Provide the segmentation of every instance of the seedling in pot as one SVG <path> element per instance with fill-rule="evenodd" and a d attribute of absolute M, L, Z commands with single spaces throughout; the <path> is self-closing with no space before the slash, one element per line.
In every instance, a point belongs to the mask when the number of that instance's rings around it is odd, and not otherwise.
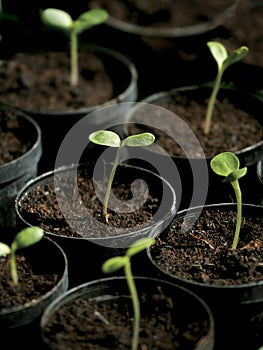
<path fill-rule="evenodd" d="M 93 9 L 83 13 L 74 21 L 70 15 L 70 14 L 62 10 L 53 8 L 47 8 L 41 12 L 41 18 L 42 22 L 64 32 L 69 35 L 70 43 L 70 59 L 71 63 L 70 76 L 70 83 L 73 88 L 78 84 L 79 73 L 78 62 L 78 35 L 82 32 L 96 25 L 101 24 L 107 20 L 108 16 L 108 12 L 103 9 Z"/>
<path fill-rule="evenodd" d="M 132 343 L 131 350 L 137 350 L 138 346 L 139 339 L 140 319 L 140 304 L 139 300 L 136 286 L 134 280 L 131 267 L 131 257 L 142 251 L 154 243 L 154 238 L 147 237 L 149 238 L 143 238 L 138 240 L 132 245 L 128 248 L 124 256 L 116 256 L 109 259 L 103 263 L 102 268 L 103 273 L 112 273 L 122 268 L 124 268 L 125 275 L 130 293 L 132 300 L 134 317 L 133 328 Z"/>
<path fill-rule="evenodd" d="M 133 147 L 144 146 L 148 146 L 152 144 L 155 140 L 155 136 L 150 133 L 143 133 L 129 136 L 123 140 L 120 139 L 119 135 L 112 131 L 104 130 L 100 130 L 90 134 L 89 139 L 92 142 L 99 145 L 112 147 L 116 147 L 117 151 L 113 166 L 111 172 L 107 186 L 104 199 L 103 208 L 103 213 L 107 223 L 108 223 L 108 214 L 107 212 L 111 189 L 116 171 L 118 166 L 120 162 L 122 151 L 125 146 Z"/>
<path fill-rule="evenodd" d="M 33 226 L 24 229 L 19 232 L 12 241 L 11 246 L 8 246 L 7 244 L 0 242 L 0 257 L 10 254 L 10 272 L 12 280 L 14 284 L 14 285 L 18 285 L 18 278 L 16 260 L 16 251 L 19 249 L 26 248 L 36 243 L 41 240 L 44 235 L 44 230 L 38 227 Z"/>
<path fill-rule="evenodd" d="M 239 179 L 244 176 L 247 172 L 247 167 L 239 169 L 240 163 L 238 157 L 234 153 L 230 152 L 223 152 L 213 157 L 210 163 L 212 170 L 217 174 L 225 177 L 224 182 L 230 182 L 234 189 L 237 202 L 237 217 L 235 233 L 232 245 L 232 249 L 236 249 L 238 243 L 241 225 L 242 217 L 242 195 L 239 184 Z"/>
<path fill-rule="evenodd" d="M 205 134 L 209 134 L 212 116 L 218 93 L 221 83 L 223 74 L 228 67 L 234 63 L 239 61 L 247 54 L 249 50 L 247 46 L 242 46 L 235 50 L 233 50 L 229 55 L 225 47 L 222 43 L 214 41 L 210 41 L 206 43 L 208 44 L 209 49 L 217 63 L 218 68 L 218 72 L 215 80 L 210 98 L 208 104 L 205 119 L 204 130 Z"/>

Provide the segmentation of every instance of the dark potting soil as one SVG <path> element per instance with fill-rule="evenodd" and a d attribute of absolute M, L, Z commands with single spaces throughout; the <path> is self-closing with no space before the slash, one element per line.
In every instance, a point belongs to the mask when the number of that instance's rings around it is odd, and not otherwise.
<path fill-rule="evenodd" d="M 0 257 L 0 309 L 23 305 L 30 301 L 35 300 L 46 294 L 49 291 L 56 285 L 59 276 L 54 273 L 44 273 L 41 268 L 33 266 L 31 261 L 27 257 L 26 255 L 20 254 L 16 254 L 16 260 L 18 276 L 18 284 L 17 286 L 13 284 L 10 273 L 10 263 L 9 256 Z"/>
<path fill-rule="evenodd" d="M 10 162 L 18 158 L 28 151 L 32 146 L 32 142 L 30 142 L 25 134 L 25 130 L 22 124 L 24 123 L 19 122 L 15 114 L 11 112 L 4 111 L 0 111 L 0 165 Z"/>
<path fill-rule="evenodd" d="M 225 10 L 233 4 L 233 0 L 213 1 L 194 0 L 190 4 L 183 0 L 176 1 L 172 0 L 166 0 L 162 1 L 158 0 L 131 0 L 127 1 L 115 0 L 110 1 L 104 0 L 92 0 L 88 3 L 90 8 L 102 7 L 106 9 L 112 17 L 120 20 L 126 22 L 143 26 L 147 26 L 159 28 L 182 27 L 209 21 L 214 19 L 221 12 Z"/>
<path fill-rule="evenodd" d="M 63 350 L 67 348 L 100 350 L 113 349 L 131 349 L 131 344 L 133 317 L 131 302 L 130 298 L 124 294 L 121 297 L 112 299 L 105 302 L 92 299 L 80 297 L 64 305 L 56 312 L 52 316 L 45 328 L 44 334 L 52 345 L 52 349 Z M 147 294 L 139 294 L 141 309 L 141 320 L 139 344 L 138 350 L 159 349 L 157 350 L 179 349 L 188 350 L 196 348 L 208 334 L 208 325 L 207 321 L 198 316 L 190 321 L 186 319 L 180 322 L 185 317 L 177 316 L 181 305 L 174 305 L 173 300 L 163 293 L 161 286 L 157 286 Z"/>
<path fill-rule="evenodd" d="M 26 110 L 35 111 L 53 111 L 70 110 L 98 105 L 104 103 L 113 97 L 113 87 L 111 78 L 105 71 L 104 65 L 101 59 L 93 53 L 79 49 L 78 59 L 79 67 L 79 79 L 77 87 L 70 87 L 70 63 L 69 52 L 41 52 L 33 54 L 28 53 L 15 56 L 3 62 L 0 66 L 0 102 Z"/>
<path fill-rule="evenodd" d="M 263 237 L 262 232 L 263 218 L 254 218 L 247 216 L 243 216 L 239 241 L 237 249 L 231 248 L 235 230 L 236 220 L 236 211 L 231 209 L 229 210 L 207 208 L 203 210 L 200 216 L 192 226 L 191 219 L 186 217 L 174 221 L 169 229 L 156 238 L 156 242 L 150 249 L 153 261 L 165 271 L 179 278 L 192 281 L 213 285 L 237 285 L 260 281 L 263 279 L 263 247 L 262 243 Z"/>
<path fill-rule="evenodd" d="M 137 225 L 143 229 L 144 225 L 148 225 L 149 221 L 157 210 L 160 203 L 160 199 L 154 198 L 143 189 L 141 193 L 136 196 L 140 202 L 144 199 L 144 204 L 134 211 L 129 210 L 129 201 L 132 195 L 130 184 L 121 184 L 114 182 L 113 187 L 113 191 L 116 197 L 122 201 L 122 212 L 118 213 L 108 208 L 108 223 L 106 224 L 103 212 L 103 206 L 96 193 L 90 173 L 85 167 L 78 170 L 77 183 L 77 191 L 76 191 L 73 177 L 61 175 L 59 188 L 55 187 L 52 180 L 41 186 L 37 186 L 26 195 L 21 201 L 19 205 L 19 211 L 22 217 L 28 222 L 33 225 L 39 226 L 48 232 L 70 237 L 87 237 L 92 238 L 109 237 L 116 228 L 116 235 L 124 232 L 118 228 L 135 228 Z M 63 204 L 63 213 L 57 199 L 57 194 L 59 194 L 60 200 Z M 69 217 L 71 221 L 71 226 L 68 221 Z M 105 183 L 104 188 L 103 193 L 105 193 Z M 130 211 L 125 213 L 125 209 Z M 72 226 L 73 222 L 74 228 Z"/>
<path fill-rule="evenodd" d="M 263 139 L 263 126 L 251 115 L 247 112 L 238 108 L 226 98 L 222 100 L 217 100 L 213 114 L 210 132 L 207 136 L 203 131 L 208 100 L 201 97 L 197 99 L 190 99 L 183 93 L 177 93 L 161 102 L 155 102 L 153 103 L 171 111 L 181 119 L 186 122 L 198 140 L 204 152 L 206 157 L 212 157 L 217 154 L 224 151 L 230 151 L 234 152 L 255 144 Z M 187 131 L 178 129 L 178 123 L 175 123 L 173 118 L 171 118 L 171 125 L 162 125 L 168 132 L 166 133 L 158 129 L 149 127 L 156 137 L 155 143 L 159 145 L 170 155 L 186 157 L 182 145 L 193 158 L 200 158 L 199 149 L 196 149 L 196 144 L 195 139 L 191 144 L 191 136 Z M 147 113 L 147 109 L 143 107 L 138 114 L 138 120 L 145 125 L 151 125 L 152 114 Z M 136 134 L 143 131 L 141 124 L 129 124 L 127 127 L 129 134 Z M 174 141 L 168 134 L 181 136 L 179 140 Z M 162 112 L 158 108 L 157 114 Z M 159 120 L 162 117 L 158 115 Z"/>

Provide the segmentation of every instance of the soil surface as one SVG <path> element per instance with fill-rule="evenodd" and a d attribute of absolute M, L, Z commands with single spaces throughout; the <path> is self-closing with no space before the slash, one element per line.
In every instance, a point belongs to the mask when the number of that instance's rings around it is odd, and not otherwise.
<path fill-rule="evenodd" d="M 131 345 L 133 314 L 131 307 L 131 299 L 124 295 L 116 299 L 116 297 L 105 302 L 94 299 L 84 298 L 78 298 L 60 308 L 52 317 L 45 328 L 45 335 L 52 345 L 52 349 L 63 350 L 67 348 L 88 349 L 96 349 L 100 350 L 109 349 L 130 349 Z M 180 323 L 185 315 L 177 318 L 177 314 L 181 314 L 180 305 L 176 305 L 176 297 L 174 300 L 163 293 L 161 286 L 157 286 L 148 293 L 140 294 L 141 314 L 141 322 L 139 344 L 138 350 L 159 349 L 157 350 L 180 349 L 188 350 L 196 348 L 197 344 L 201 344 L 208 332 L 209 322 L 199 315 L 191 317 L 192 321 L 186 320 Z"/>
<path fill-rule="evenodd" d="M 204 133 L 204 124 L 206 111 L 208 102 L 208 98 L 200 95 L 181 92 L 175 92 L 162 99 L 157 99 L 152 103 L 162 107 L 171 111 L 186 123 L 197 138 L 204 152 L 206 157 L 211 157 L 223 151 L 229 151 L 236 152 L 263 140 L 263 127 L 254 115 L 238 107 L 231 101 L 227 98 L 217 99 L 212 119 L 211 128 L 208 135 Z M 180 123 L 176 122 L 174 118 L 166 119 L 165 125 L 161 122 L 162 114 L 162 109 L 158 108 L 155 115 L 151 114 L 144 106 L 132 116 L 139 122 L 136 124 L 128 124 L 127 129 L 129 134 L 136 134 L 145 131 L 145 125 L 148 130 L 153 132 L 156 137 L 155 143 L 165 150 L 169 155 L 185 157 L 187 153 L 193 158 L 199 158 L 203 156 L 199 152 L 200 148 L 196 146 L 196 140 L 191 136 L 191 132 L 187 129 L 180 126 Z M 156 117 L 159 120 L 161 129 L 151 128 L 152 122 Z M 168 135 L 177 135 L 175 140 Z"/>
<path fill-rule="evenodd" d="M 103 206 L 95 191 L 90 171 L 81 166 L 78 171 L 76 191 L 74 180 L 72 175 L 62 175 L 60 179 L 60 188 L 54 187 L 53 178 L 41 185 L 37 186 L 28 192 L 26 196 L 19 202 L 19 212 L 24 219 L 31 224 L 39 226 L 46 231 L 65 236 L 74 237 L 106 237 L 112 234 L 112 230 L 116 229 L 116 233 L 121 232 L 118 228 L 144 227 L 144 225 L 149 225 L 149 221 L 157 210 L 161 199 L 148 194 L 144 187 L 139 187 L 136 197 L 138 203 L 143 199 L 144 203 L 135 210 L 129 210 L 129 201 L 132 197 L 131 186 L 129 182 L 119 183 L 114 180 L 113 189 L 114 194 L 121 202 L 121 209 L 119 213 L 108 208 L 108 223 L 106 224 L 105 217 L 103 213 Z M 63 204 L 63 214 L 57 199 L 57 193 L 59 194 L 60 200 Z M 106 184 L 98 183 L 98 189 L 102 186 L 104 194 Z M 74 228 L 67 222 L 69 217 Z M 103 223 L 103 233 L 99 223 Z"/>
<path fill-rule="evenodd" d="M 18 158 L 28 151 L 34 144 L 26 139 L 25 130 L 21 122 L 19 122 L 15 114 L 10 112 L 4 111 L 0 111 L 0 165 L 10 162 Z"/>
<path fill-rule="evenodd" d="M 239 241 L 237 249 L 232 249 L 232 244 L 234 236 L 236 221 L 236 210 L 232 208 L 225 210 L 223 208 L 217 209 L 205 208 L 193 225 L 193 217 L 187 217 L 175 220 L 169 228 L 158 236 L 155 243 L 150 249 L 152 260 L 162 269 L 181 279 L 213 285 L 237 285 L 260 281 L 263 279 L 263 247 L 262 243 L 263 237 L 262 233 L 263 217 L 256 218 L 248 215 L 243 216 Z"/>
<path fill-rule="evenodd" d="M 205 0 L 207 1 L 197 0 L 192 1 L 191 6 L 183 0 L 176 1 L 172 0 L 166 0 L 162 1 L 156 0 L 131 0 L 127 1 L 115 0 L 110 1 L 100 0 L 93 0 L 88 3 L 90 8 L 102 7 L 106 9 L 112 17 L 122 21 L 142 26 L 146 26 L 159 28 L 180 27 L 197 24 L 213 20 L 222 11 L 224 11 L 233 4 L 233 0 L 213 1 Z"/>
<path fill-rule="evenodd" d="M 79 68 L 79 79 L 76 87 L 70 86 L 70 63 L 69 52 L 65 51 L 59 52 L 40 52 L 32 54 L 29 53 L 17 55 L 3 62 L 0 66 L 0 102 L 16 107 L 31 111 L 71 110 L 98 105 L 104 103 L 113 97 L 113 84 L 111 78 L 105 70 L 104 64 L 101 58 L 91 52 L 83 50 L 79 50 L 78 58 Z"/>

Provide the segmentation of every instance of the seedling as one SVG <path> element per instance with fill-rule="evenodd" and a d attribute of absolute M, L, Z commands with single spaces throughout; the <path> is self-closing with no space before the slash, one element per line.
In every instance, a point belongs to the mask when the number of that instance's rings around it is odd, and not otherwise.
<path fill-rule="evenodd" d="M 107 20 L 108 16 L 108 12 L 103 9 L 93 9 L 83 13 L 74 21 L 70 15 L 66 12 L 62 10 L 53 8 L 47 8 L 41 12 L 41 19 L 44 23 L 53 27 L 59 30 L 66 32 L 70 39 L 70 59 L 71 63 L 70 76 L 70 83 L 73 88 L 78 84 L 79 73 L 78 62 L 78 35 L 82 32 L 96 25 L 101 24 Z"/>
<path fill-rule="evenodd" d="M 230 152 L 223 152 L 213 157 L 210 163 L 212 170 L 217 174 L 225 177 L 224 182 L 230 182 L 234 189 L 237 202 L 237 219 L 235 233 L 232 245 L 232 249 L 236 249 L 238 243 L 241 225 L 242 215 L 242 195 L 239 184 L 239 179 L 244 176 L 247 172 L 247 167 L 239 169 L 240 163 L 238 157 L 234 153 Z"/>
<path fill-rule="evenodd" d="M 134 317 L 133 328 L 132 343 L 131 350 L 137 350 L 138 346 L 139 337 L 140 321 L 140 304 L 139 300 L 136 286 L 134 280 L 131 267 L 131 257 L 142 251 L 147 247 L 154 243 L 154 238 L 148 238 L 143 238 L 136 241 L 126 252 L 124 256 L 116 256 L 105 261 L 102 266 L 102 271 L 105 273 L 112 273 L 122 268 L 124 268 L 125 275 L 129 290 L 132 300 Z"/>
<path fill-rule="evenodd" d="M 129 136 L 123 140 L 120 139 L 119 135 L 112 131 L 104 130 L 100 130 L 93 133 L 89 135 L 89 140 L 94 143 L 100 145 L 112 147 L 116 147 L 117 151 L 113 166 L 111 172 L 107 186 L 104 199 L 103 208 L 103 213 L 105 217 L 107 224 L 108 222 L 108 214 L 107 214 L 109 198 L 110 198 L 110 193 L 116 171 L 119 164 L 121 158 L 121 154 L 124 146 L 134 147 L 143 146 L 149 146 L 154 142 L 155 138 L 154 134 L 148 133 L 143 133 Z"/>
<path fill-rule="evenodd" d="M 211 121 L 214 108 L 218 92 L 220 88 L 222 77 L 227 67 L 228 67 L 234 63 L 239 61 L 247 54 L 249 50 L 247 46 L 242 46 L 235 50 L 233 50 L 229 55 L 225 47 L 222 43 L 214 41 L 208 41 L 207 44 L 213 56 L 217 63 L 218 67 L 218 71 L 209 100 L 206 113 L 205 120 L 204 130 L 205 134 L 209 134 L 210 130 Z"/>
<path fill-rule="evenodd" d="M 10 271 L 12 280 L 14 284 L 14 285 L 18 285 L 18 277 L 17 270 L 16 259 L 15 255 L 17 250 L 20 249 L 28 247 L 36 243 L 41 240 L 44 234 L 42 229 L 38 227 L 29 227 L 22 230 L 16 235 L 10 246 L 4 243 L 0 242 L 0 257 L 3 256 L 10 254 Z"/>

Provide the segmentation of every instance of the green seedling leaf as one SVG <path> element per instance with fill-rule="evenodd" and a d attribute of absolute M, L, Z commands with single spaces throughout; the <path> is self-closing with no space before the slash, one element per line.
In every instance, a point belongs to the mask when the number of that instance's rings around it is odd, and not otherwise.
<path fill-rule="evenodd" d="M 126 254 L 130 257 L 131 257 L 146 249 L 148 246 L 153 244 L 154 242 L 154 238 L 152 238 L 146 237 L 148 238 L 143 238 L 134 243 L 129 249 L 128 249 Z"/>
<path fill-rule="evenodd" d="M 126 263 L 127 258 L 125 257 L 117 256 L 119 257 L 115 257 L 111 258 L 103 263 L 102 267 L 102 271 L 105 273 L 112 273 L 124 267 Z"/>
<path fill-rule="evenodd" d="M 108 13 L 106 10 L 102 9 L 93 9 L 91 10 L 86 12 L 80 15 L 78 19 L 76 20 L 74 25 L 78 33 L 79 33 L 90 28 L 91 27 L 101 24 L 107 20 L 108 18 Z"/>
<path fill-rule="evenodd" d="M 237 220 L 234 238 L 233 240 L 232 247 L 234 249 L 236 249 L 238 243 L 240 232 L 242 217 L 242 195 L 239 184 L 239 179 L 247 173 L 247 168 L 245 167 L 239 170 L 240 163 L 239 159 L 234 153 L 230 152 L 222 152 L 211 159 L 210 165 L 213 171 L 217 174 L 225 177 L 224 182 L 230 182 L 235 192 L 237 203 Z"/>
<path fill-rule="evenodd" d="M 1 242 L 0 243 L 0 256 L 4 256 L 10 254 L 11 250 L 9 246 Z"/>
<path fill-rule="evenodd" d="M 240 61 L 249 51 L 248 47 L 242 46 L 228 54 L 226 48 L 222 43 L 215 41 L 208 41 L 207 45 L 212 55 L 217 62 L 218 70 L 217 75 L 215 80 L 210 98 L 208 104 L 205 118 L 204 131 L 205 134 L 209 134 L 212 117 L 213 112 L 216 101 L 217 96 L 220 88 L 223 74 L 227 67 L 228 67 L 234 63 Z"/>
<path fill-rule="evenodd" d="M 41 18 L 43 22 L 43 23 L 56 27 L 56 28 L 68 31 L 72 28 L 73 24 L 73 21 L 70 15 L 66 12 L 59 9 L 49 8 L 41 12 Z"/>
<path fill-rule="evenodd" d="M 117 151 L 112 170 L 110 176 L 105 194 L 103 206 L 103 213 L 105 217 L 106 223 L 108 223 L 108 215 L 107 211 L 110 194 L 111 189 L 116 171 L 120 161 L 121 157 L 122 150 L 124 146 L 134 147 L 141 146 L 148 146 L 154 142 L 155 138 L 153 134 L 149 133 L 144 133 L 136 135 L 129 136 L 121 141 L 119 135 L 114 132 L 106 130 L 99 130 L 89 135 L 89 140 L 94 143 L 105 146 L 116 147 L 118 148 Z"/>
<path fill-rule="evenodd" d="M 121 143 L 121 141 L 118 135 L 114 132 L 106 130 L 100 130 L 90 134 L 89 139 L 93 143 L 105 146 L 116 147 L 120 147 Z"/>
<path fill-rule="evenodd" d="M 123 145 L 131 147 L 146 146 L 148 146 L 155 142 L 155 137 L 153 134 L 149 133 L 143 133 L 141 134 L 128 136 L 123 142 Z"/>

